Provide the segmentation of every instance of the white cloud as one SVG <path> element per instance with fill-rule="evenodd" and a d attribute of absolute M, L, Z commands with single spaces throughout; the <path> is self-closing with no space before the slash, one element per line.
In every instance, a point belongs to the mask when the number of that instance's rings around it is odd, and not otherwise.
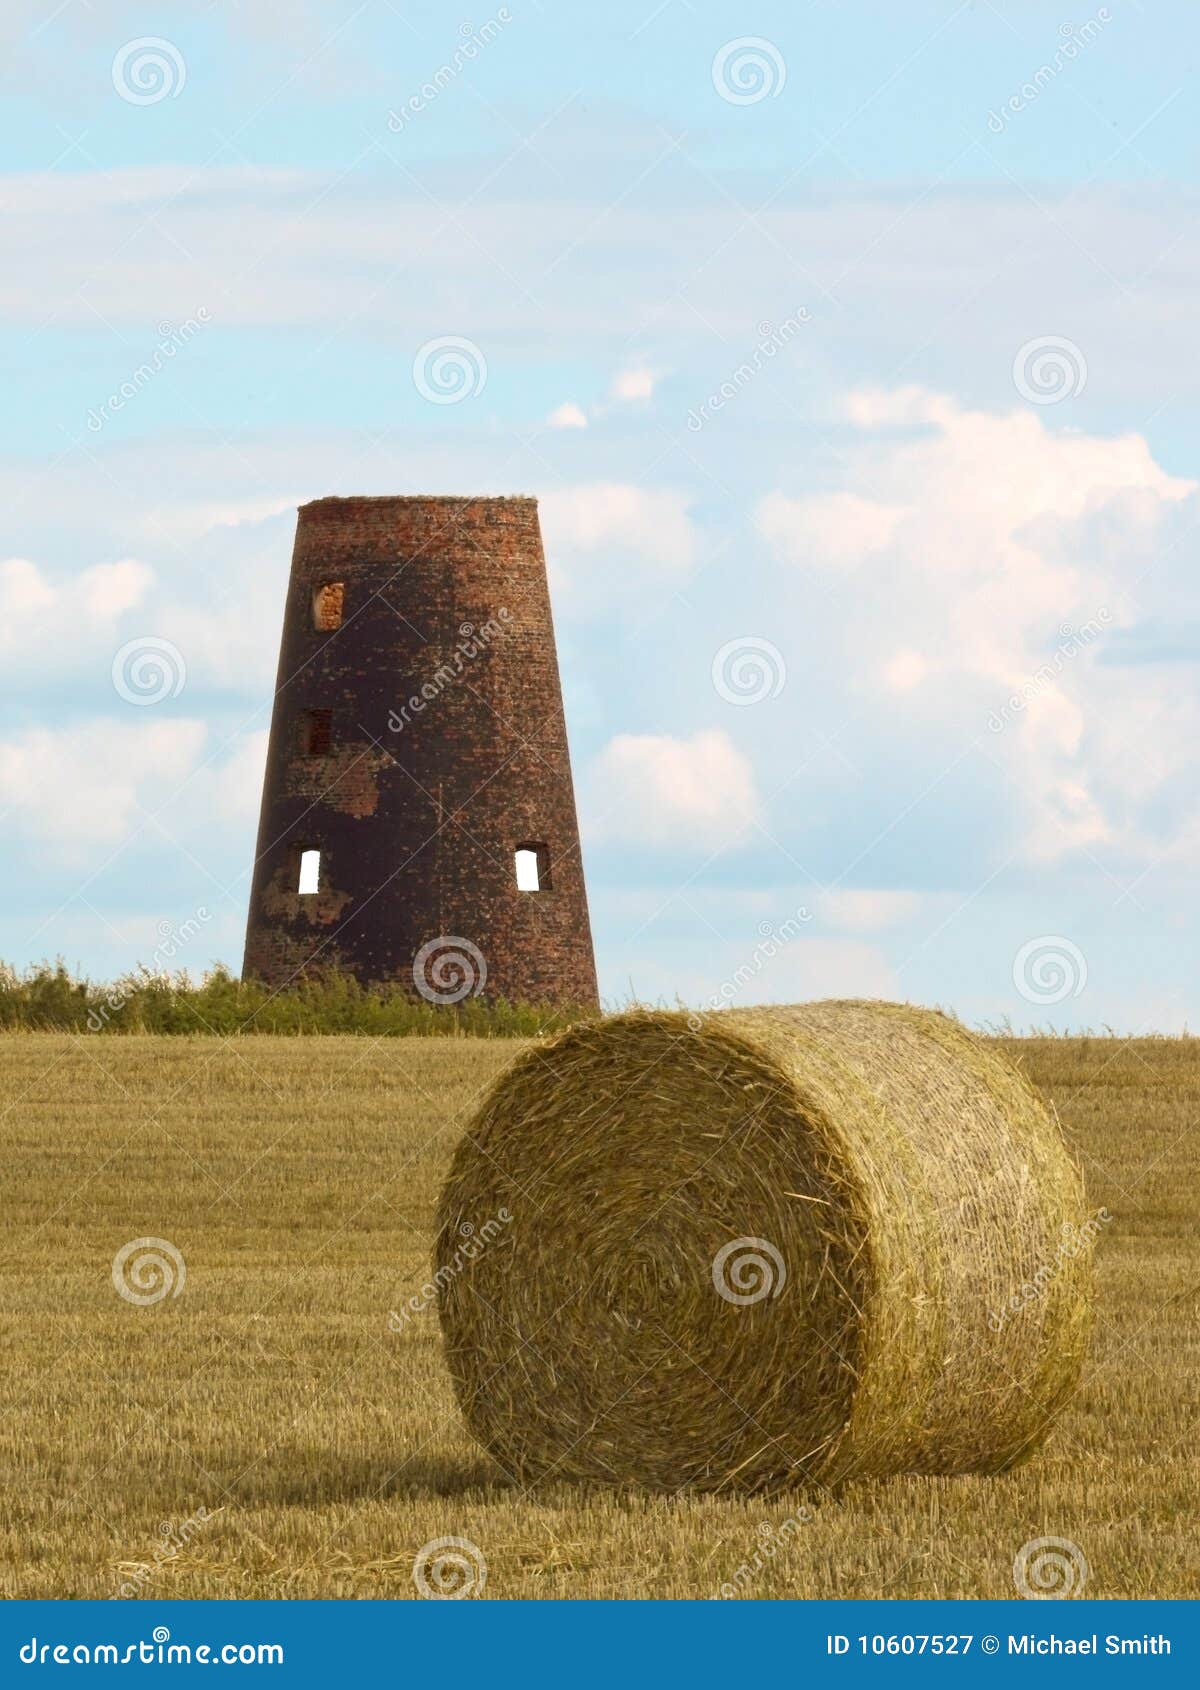
<path fill-rule="evenodd" d="M 246 498 L 210 497 L 194 502 L 177 502 L 144 506 L 137 514 L 142 532 L 148 537 L 165 538 L 182 545 L 222 528 L 232 528 L 257 523 L 285 513 L 291 513 L 311 495 L 293 489 L 270 494 Z"/>
<path fill-rule="evenodd" d="M 896 389 L 862 388 L 849 395 L 845 404 L 845 414 L 861 428 L 902 427 L 928 423 L 945 423 L 957 415 L 957 406 L 952 398 L 911 385 Z"/>
<path fill-rule="evenodd" d="M 833 891 L 819 895 L 816 901 L 819 913 L 828 925 L 844 930 L 862 932 L 882 930 L 909 919 L 916 914 L 921 904 L 921 897 L 911 891 L 857 888 Z"/>
<path fill-rule="evenodd" d="M 603 750 L 593 771 L 589 833 L 593 838 L 631 841 L 643 846 L 717 847 L 738 841 L 761 811 L 752 766 L 725 732 L 705 729 L 685 740 L 665 735 L 618 735 Z"/>
<path fill-rule="evenodd" d="M 878 502 L 856 494 L 843 492 L 794 499 L 776 491 L 761 501 L 757 513 L 758 530 L 781 555 L 799 564 L 844 567 L 858 564 L 887 545 L 903 515 L 902 507 Z"/>
<path fill-rule="evenodd" d="M 659 376 L 657 372 L 644 368 L 629 368 L 617 374 L 610 385 L 607 402 L 592 406 L 591 417 L 601 419 L 610 415 L 622 405 L 641 404 L 652 398 Z M 589 426 L 589 414 L 577 403 L 565 402 L 556 408 L 547 419 L 549 426 L 560 429 L 583 429 Z"/>
<path fill-rule="evenodd" d="M 82 610 L 90 617 L 114 619 L 141 604 L 155 579 L 153 570 L 137 559 L 127 558 L 108 564 L 100 564 L 81 572 L 74 594 Z"/>
<path fill-rule="evenodd" d="M 628 611 L 644 610 L 648 588 L 666 589 L 688 577 L 698 552 L 698 532 L 689 514 L 690 496 L 673 490 L 613 482 L 577 485 L 549 492 L 540 500 L 540 516 L 555 603 L 572 612 L 607 603 Z"/>
<path fill-rule="evenodd" d="M 89 680 L 111 700 L 111 662 L 123 637 L 120 624 L 145 603 L 155 584 L 154 570 L 134 557 L 93 565 L 71 574 L 52 574 L 28 558 L 16 558 L 0 563 L 0 647 L 9 679 L 46 692 L 67 677 L 86 686 Z"/>
<path fill-rule="evenodd" d="M 135 557 L 93 565 L 72 574 L 52 574 L 29 559 L 17 558 L 0 563 L 0 645 L 9 675 L 44 684 L 67 675 L 88 684 L 93 697 L 111 698 L 111 665 L 117 651 L 127 638 L 167 639 L 181 651 L 189 686 L 242 692 L 270 688 L 277 660 L 277 630 L 282 618 L 282 570 L 260 569 L 213 571 L 197 551 L 190 572 L 180 571 L 174 591 L 160 581 L 154 569 Z"/>
<path fill-rule="evenodd" d="M 610 397 L 617 401 L 630 403 L 648 401 L 653 395 L 658 379 L 658 372 L 645 368 L 630 368 L 618 373 L 611 384 Z"/>
<path fill-rule="evenodd" d="M 214 771 L 214 805 L 219 814 L 235 822 L 256 823 L 259 815 L 269 733 L 267 727 L 243 733 L 235 742 L 233 749 Z"/>
<path fill-rule="evenodd" d="M 761 989 L 747 995 L 746 1002 L 793 1002 L 834 997 L 859 997 L 895 999 L 903 995 L 887 958 L 875 947 L 862 941 L 805 936 L 783 947 L 761 979 Z"/>
<path fill-rule="evenodd" d="M 0 563 L 0 640 L 13 645 L 20 643 L 24 635 L 23 621 L 45 611 L 56 602 L 58 594 L 33 562 L 23 558 L 13 558 Z"/>
<path fill-rule="evenodd" d="M 695 532 L 686 512 L 690 500 L 683 494 L 665 490 L 644 489 L 630 484 L 600 483 L 577 486 L 545 495 L 541 504 L 542 521 L 559 545 L 574 551 L 594 551 L 615 545 L 639 552 L 670 573 L 683 573 L 691 564 L 695 550 Z"/>
<path fill-rule="evenodd" d="M 906 648 L 895 653 L 884 665 L 882 671 L 883 680 L 889 689 L 903 693 L 921 684 L 928 672 L 930 666 L 924 656 L 919 652 Z"/>
<path fill-rule="evenodd" d="M 738 1006 L 803 1002 L 833 997 L 902 998 L 904 992 L 887 958 L 877 947 L 862 940 L 803 935 L 782 946 L 761 967 L 755 966 L 755 937 L 749 934 L 742 943 L 719 943 L 709 928 L 702 929 L 701 946 L 674 947 L 670 961 L 665 961 L 652 923 L 634 949 L 616 952 L 608 963 L 613 978 L 631 982 L 643 1001 L 673 1003 L 677 998 L 694 1007 L 711 1006 L 714 999 Z"/>
<path fill-rule="evenodd" d="M 1023 853 L 1042 862 L 1100 842 L 1139 839 L 1132 806 L 1161 791 L 1200 731 L 1197 703 L 1178 698 L 1177 677 L 1153 679 L 1145 665 L 1125 671 L 1096 663 L 1103 639 L 1071 645 L 1072 629 L 1129 626 L 1143 569 L 1129 563 L 1153 552 L 1173 514 L 1197 493 L 1198 483 L 1163 470 L 1140 435 L 1099 436 L 1049 427 L 1046 417 L 1026 409 L 998 413 L 969 410 L 947 397 L 911 389 L 853 394 L 845 410 L 864 432 L 848 454 L 848 486 L 834 495 L 769 495 L 755 513 L 759 529 L 782 561 L 836 573 L 833 621 L 852 688 L 891 697 L 894 709 L 936 710 L 939 723 L 977 724 L 986 754 L 1002 764 L 1025 822 Z M 981 700 L 1021 699 L 1002 732 L 988 734 Z M 1139 755 L 1127 755 L 1136 727 Z"/>
<path fill-rule="evenodd" d="M 431 221 L 421 194 L 400 195 L 392 178 L 240 165 L 199 169 L 186 165 L 9 174 L 2 183 L 9 251 L 0 279 L 0 317 L 26 324 L 128 324 L 133 369 L 153 346 L 152 324 L 184 321 L 203 304 L 213 315 L 213 337 L 244 325 L 352 324 L 404 381 L 415 349 L 431 336 L 430 302 L 443 297 L 489 357 L 500 344 L 558 344 L 606 369 L 623 354 L 645 303 L 670 300 L 687 274 L 690 311 L 660 309 L 654 321 L 655 355 L 693 374 L 703 392 L 715 333 L 735 349 L 747 347 L 746 300 L 794 298 L 795 274 L 786 254 L 802 252 L 815 289 L 835 287 L 842 309 L 826 321 L 832 363 L 884 368 L 931 339 L 966 392 L 995 394 L 998 348 L 1011 355 L 1045 323 L 1067 323 L 1093 366 L 1086 400 L 1128 395 L 1160 403 L 1164 379 L 1175 393 L 1195 391 L 1200 347 L 1190 280 L 1200 259 L 1200 232 L 1188 221 L 1186 197 L 1165 191 L 1138 202 L 1112 184 L 1051 199 L 1052 220 L 1016 188 L 979 193 L 942 188 L 924 195 L 898 219 L 892 191 L 778 197 L 773 204 L 770 239 L 745 228 L 739 205 L 720 194 L 687 203 L 621 202 L 595 167 L 612 141 L 610 112 L 582 125 L 570 110 L 543 131 L 539 151 L 551 146 L 576 190 L 548 207 L 538 161 L 516 159 L 504 176 L 505 196 L 475 194 L 479 174 L 470 158 L 439 176 L 439 200 L 457 214 Z M 1130 275 L 1130 256 L 1170 250 L 1171 264 L 1136 265 L 1138 308 L 1113 332 L 1108 275 Z M 974 299 L 969 254 L 1007 252 L 1005 286 Z M 900 428 L 929 419 L 930 399 L 890 400 L 889 423 Z M 650 370 L 620 368 L 618 404 L 643 403 Z M 867 393 L 857 401 L 860 422 L 884 417 L 883 401 Z M 671 216 L 671 241 L 662 241 L 663 215 Z"/>
<path fill-rule="evenodd" d="M 89 640 L 99 624 L 113 624 L 128 610 L 140 604 L 153 583 L 155 574 L 148 566 L 132 558 L 91 566 L 66 579 L 53 579 L 30 559 L 14 558 L 0 563 L 0 648 L 33 655 L 44 665 L 49 658 L 52 667 L 60 668 L 65 645 L 72 647 Z M 110 629 L 103 629 L 103 638 L 111 638 Z"/>
<path fill-rule="evenodd" d="M 0 741 L 0 806 L 6 814 L 5 827 L 70 865 L 99 867 L 97 858 L 128 836 L 146 812 L 153 812 L 194 769 L 207 738 L 206 723 L 186 718 L 154 721 L 95 718 L 60 729 L 36 728 Z"/>
<path fill-rule="evenodd" d="M 567 429 L 585 429 L 588 425 L 587 416 L 580 406 L 570 401 L 562 404 L 549 414 L 548 422 L 551 427 Z"/>

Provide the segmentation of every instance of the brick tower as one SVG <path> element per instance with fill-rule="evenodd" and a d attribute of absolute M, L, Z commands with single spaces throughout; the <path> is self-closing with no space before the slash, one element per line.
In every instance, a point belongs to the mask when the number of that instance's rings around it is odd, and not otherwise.
<path fill-rule="evenodd" d="M 454 1003 L 469 995 L 595 1005 L 597 988 L 544 558 L 534 498 L 328 497 L 300 507 L 286 608 L 250 903 L 244 972 L 277 987 L 311 969 L 337 965 L 367 983 L 397 982 L 433 1002 Z"/>

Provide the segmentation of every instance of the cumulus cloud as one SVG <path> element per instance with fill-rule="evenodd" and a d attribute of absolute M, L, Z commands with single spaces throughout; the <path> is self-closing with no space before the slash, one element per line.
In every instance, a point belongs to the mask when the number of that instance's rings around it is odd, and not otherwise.
<path fill-rule="evenodd" d="M 1027 410 L 987 412 L 966 408 L 947 396 L 910 389 L 853 394 L 844 409 L 862 432 L 848 454 L 847 486 L 832 494 L 771 493 L 757 506 L 757 529 L 787 569 L 834 586 L 832 619 L 851 690 L 912 710 L 910 738 L 929 715 L 971 728 L 1011 783 L 1013 809 L 1024 816 L 1021 847 L 1028 859 L 1046 862 L 1081 848 L 1116 842 L 1144 847 L 1149 816 L 1136 816 L 1192 752 L 1200 709 L 1173 684 L 1097 663 L 1106 631 L 1127 627 L 1136 618 L 1142 558 L 1152 558 L 1179 514 L 1195 506 L 1198 483 L 1163 469 L 1140 434 L 1106 437 L 1050 427 L 1046 416 Z M 1143 752 L 1132 760 L 1119 747 L 1134 734 Z"/>
<path fill-rule="evenodd" d="M 610 397 L 618 402 L 634 403 L 649 400 L 653 395 L 658 379 L 658 373 L 650 369 L 636 367 L 622 370 L 615 376 L 610 389 Z"/>
<path fill-rule="evenodd" d="M 583 485 L 547 494 L 542 503 L 542 517 L 559 545 L 579 551 L 595 551 L 613 544 L 636 549 L 657 559 L 662 568 L 673 573 L 685 571 L 693 559 L 696 536 L 687 515 L 688 497 L 679 493 L 611 483 Z"/>
<path fill-rule="evenodd" d="M 55 603 L 58 595 L 33 561 L 22 558 L 12 558 L 0 563 L 0 639 L 7 645 L 20 645 L 24 630 L 22 624 L 24 620 L 42 613 Z"/>
<path fill-rule="evenodd" d="M 761 806 L 752 767 L 727 734 L 718 730 L 703 730 L 684 740 L 667 735 L 618 735 L 604 748 L 592 773 L 587 829 L 593 839 L 636 841 L 639 845 L 717 848 L 737 842 L 760 813 Z"/>
<path fill-rule="evenodd" d="M 125 612 L 141 604 L 154 581 L 154 572 L 141 561 L 130 558 L 88 567 L 68 578 L 53 578 L 31 559 L 13 558 L 0 562 L 0 649 L 10 653 L 28 652 L 40 663 L 59 667 L 71 648 L 94 633 L 98 623 L 106 640 L 110 629 Z"/>
<path fill-rule="evenodd" d="M 698 552 L 698 531 L 689 513 L 690 496 L 675 490 L 612 482 L 583 484 L 550 491 L 541 498 L 540 511 L 552 586 L 568 611 L 602 603 L 633 612 L 643 606 L 648 589 L 669 587 L 688 578 Z"/>
<path fill-rule="evenodd" d="M 549 414 L 548 422 L 551 427 L 563 429 L 585 429 L 588 425 L 587 415 L 580 406 L 570 401 L 562 404 Z"/>
<path fill-rule="evenodd" d="M 61 862 L 71 866 L 97 865 L 97 853 L 125 841 L 144 814 L 154 811 L 194 770 L 208 735 L 206 723 L 191 718 L 150 721 L 97 717 L 60 729 L 35 728 L 0 740 L 0 809 L 4 810 L 6 831 L 21 835 L 28 844 L 49 850 Z"/>
<path fill-rule="evenodd" d="M 0 561 L 0 646 L 9 676 L 40 689 L 68 676 L 80 681 L 106 709 L 112 700 L 112 665 L 118 649 L 130 638 L 169 642 L 179 650 L 185 684 L 196 690 L 262 691 L 270 687 L 277 655 L 276 639 L 263 633 L 279 622 L 282 587 L 277 572 L 250 573 L 235 583 L 225 569 L 208 569 L 202 548 L 190 556 L 191 571 L 178 570 L 175 583 L 163 582 L 153 568 L 136 557 L 96 564 L 71 573 L 50 571 L 27 557 Z"/>
<path fill-rule="evenodd" d="M 592 416 L 602 419 L 623 405 L 635 405 L 645 403 L 652 397 L 659 378 L 658 373 L 646 368 L 630 368 L 617 373 L 610 385 L 607 402 L 592 407 Z M 584 429 L 589 426 L 589 414 L 577 403 L 567 402 L 558 406 L 547 419 L 552 428 Z"/>
<path fill-rule="evenodd" d="M 903 508 L 849 492 L 793 498 L 776 491 L 761 501 L 758 510 L 758 530 L 780 554 L 801 565 L 816 560 L 827 566 L 848 567 L 858 564 L 888 544 L 903 514 Z"/>
<path fill-rule="evenodd" d="M 883 666 L 882 677 L 885 684 L 891 690 L 903 692 L 920 685 L 929 671 L 929 665 L 925 657 L 919 652 L 906 648 L 895 653 Z"/>

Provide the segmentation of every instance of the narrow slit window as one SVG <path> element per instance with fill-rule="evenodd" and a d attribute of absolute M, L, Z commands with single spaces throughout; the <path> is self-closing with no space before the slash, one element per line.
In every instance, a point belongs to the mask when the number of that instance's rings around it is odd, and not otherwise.
<path fill-rule="evenodd" d="M 345 590 L 345 582 L 328 582 L 319 584 L 313 589 L 312 606 L 313 626 L 317 631 L 328 632 L 336 630 L 341 625 L 343 618 Z"/>
<path fill-rule="evenodd" d="M 300 751 L 303 756 L 323 756 L 330 751 L 332 736 L 332 709 L 322 708 L 303 711 L 300 722 Z"/>
<path fill-rule="evenodd" d="M 301 895 L 316 893 L 319 889 L 321 854 L 319 849 L 304 849 L 300 855 L 298 890 Z"/>
<path fill-rule="evenodd" d="M 515 868 L 517 889 L 524 892 L 541 892 L 549 889 L 550 882 L 548 845 L 541 842 L 529 842 L 517 846 L 515 850 Z"/>

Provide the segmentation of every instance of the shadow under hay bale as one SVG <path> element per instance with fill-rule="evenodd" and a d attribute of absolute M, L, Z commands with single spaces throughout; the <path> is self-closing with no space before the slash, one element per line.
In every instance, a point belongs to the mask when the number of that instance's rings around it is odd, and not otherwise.
<path fill-rule="evenodd" d="M 947 1016 L 903 1005 L 847 1001 L 696 1016 L 644 1011 L 578 1027 L 522 1056 L 493 1086 L 459 1147 L 441 1201 L 436 1254 L 447 1359 L 467 1426 L 505 1471 L 527 1481 L 549 1477 L 673 1489 L 748 1489 L 901 1473 L 997 1473 L 1034 1451 L 1077 1381 L 1089 1330 L 1091 1260 L 1081 1181 L 1056 1124 L 1018 1071 Z"/>

